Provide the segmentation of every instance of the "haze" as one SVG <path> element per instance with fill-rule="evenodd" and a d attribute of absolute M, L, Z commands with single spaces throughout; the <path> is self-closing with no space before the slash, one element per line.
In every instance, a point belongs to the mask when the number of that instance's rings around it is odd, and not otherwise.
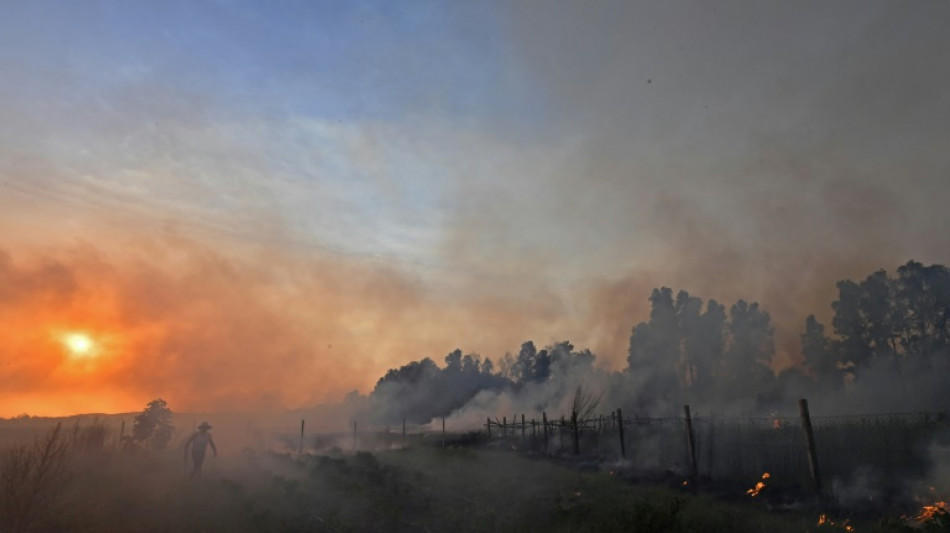
<path fill-rule="evenodd" d="M 134 411 L 158 395 L 182 411 L 287 409 L 338 401 L 351 390 L 368 393 L 386 370 L 429 355 L 437 360 L 456 348 L 495 358 L 533 338 L 540 345 L 564 339 L 595 352 L 599 363 L 619 370 L 625 363 L 632 325 L 647 318 L 651 288 L 668 285 L 707 299 L 758 301 L 774 318 L 778 367 L 800 362 L 799 334 L 809 312 L 828 322 L 835 281 L 907 262 L 950 263 L 950 149 L 950 6 L 945 2 L 483 2 L 477 3 L 221 2 L 5 3 L 0 12 L 0 416 Z M 88 353 L 79 358 L 62 340 L 71 334 L 89 337 Z"/>

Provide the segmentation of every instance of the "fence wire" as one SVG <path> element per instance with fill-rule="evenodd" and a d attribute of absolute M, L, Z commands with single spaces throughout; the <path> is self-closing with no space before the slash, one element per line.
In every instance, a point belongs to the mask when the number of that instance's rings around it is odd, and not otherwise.
<path fill-rule="evenodd" d="M 950 435 L 950 425 L 945 415 L 920 413 L 870 413 L 853 415 L 815 416 L 810 418 L 820 476 L 827 487 L 829 479 L 849 479 L 862 469 L 872 468 L 880 478 L 895 480 L 926 475 L 929 464 L 928 450 L 935 438 Z M 813 485 L 802 416 L 776 415 L 753 417 L 698 416 L 691 419 L 698 476 L 714 480 L 758 480 L 767 471 L 772 486 L 804 487 Z M 685 417 L 658 418 L 633 416 L 622 419 L 625 458 L 636 469 L 664 471 L 687 476 L 691 470 Z M 514 448 L 558 454 L 574 453 L 573 427 L 568 416 L 548 419 L 546 436 L 539 416 L 522 424 L 518 416 L 504 422 L 492 420 L 486 426 L 493 440 Z M 605 458 L 620 455 L 620 421 L 612 414 L 578 421 L 578 445 L 580 454 Z"/>

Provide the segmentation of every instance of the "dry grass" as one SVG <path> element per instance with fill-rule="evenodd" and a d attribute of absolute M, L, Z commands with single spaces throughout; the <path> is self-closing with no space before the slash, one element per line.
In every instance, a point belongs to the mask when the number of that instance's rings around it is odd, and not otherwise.
<path fill-rule="evenodd" d="M 33 530 L 40 527 L 39 520 L 41 513 L 50 509 L 58 489 L 62 488 L 62 484 L 67 472 L 67 465 L 70 448 L 68 440 L 64 437 L 61 425 L 57 426 L 44 437 L 36 439 L 33 443 L 15 446 L 4 451 L 0 457 L 0 525 L 4 531 L 20 532 Z"/>

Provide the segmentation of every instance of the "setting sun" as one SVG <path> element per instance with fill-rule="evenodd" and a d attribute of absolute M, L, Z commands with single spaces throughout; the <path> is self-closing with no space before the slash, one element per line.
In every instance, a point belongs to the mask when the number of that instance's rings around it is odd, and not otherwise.
<path fill-rule="evenodd" d="M 88 335 L 75 333 L 77 334 L 68 334 L 64 339 L 64 342 L 69 351 L 75 356 L 87 356 L 91 355 L 93 344 L 92 340 Z"/>

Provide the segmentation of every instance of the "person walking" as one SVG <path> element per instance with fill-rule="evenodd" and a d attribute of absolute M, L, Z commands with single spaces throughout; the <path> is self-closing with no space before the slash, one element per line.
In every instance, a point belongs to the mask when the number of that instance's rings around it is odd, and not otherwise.
<path fill-rule="evenodd" d="M 186 442 L 184 446 L 184 457 L 187 462 L 189 446 L 191 449 L 191 456 L 193 464 L 190 476 L 192 478 L 200 477 L 203 462 L 205 458 L 206 450 L 209 445 L 215 457 L 217 457 L 217 450 L 212 436 L 208 431 L 213 428 L 207 421 L 203 421 L 198 427 L 198 431 L 191 436 Z"/>

